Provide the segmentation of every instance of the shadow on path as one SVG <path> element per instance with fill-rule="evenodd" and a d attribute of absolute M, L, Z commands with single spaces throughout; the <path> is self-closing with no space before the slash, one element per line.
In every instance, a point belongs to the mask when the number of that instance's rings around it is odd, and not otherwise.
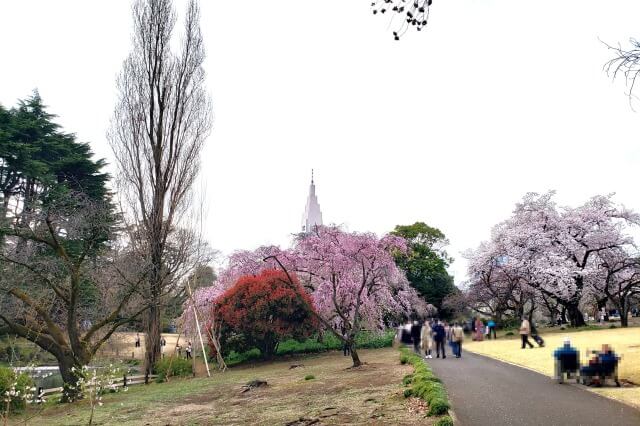
<path fill-rule="evenodd" d="M 458 423 L 463 426 L 485 426 L 512 425 L 516 426 L 579 425 L 589 426 L 593 425 L 640 426 L 640 412 L 630 407 L 575 386 L 566 384 L 560 385 L 550 378 L 532 371 L 464 351 L 461 360 L 449 355 L 446 359 L 427 359 L 434 372 L 444 383 L 450 398 Z"/>

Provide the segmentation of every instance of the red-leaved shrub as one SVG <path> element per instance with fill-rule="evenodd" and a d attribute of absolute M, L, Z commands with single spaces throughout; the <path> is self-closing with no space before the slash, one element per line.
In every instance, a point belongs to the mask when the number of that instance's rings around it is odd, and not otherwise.
<path fill-rule="evenodd" d="M 317 323 L 313 315 L 313 304 L 311 298 L 304 290 L 295 276 L 293 276 L 294 286 L 290 284 L 284 272 L 273 270 L 266 270 L 256 276 L 245 276 L 240 278 L 237 283 L 215 300 L 213 318 L 220 323 L 220 339 L 222 354 L 226 354 L 231 350 L 242 351 L 257 347 L 265 359 L 275 354 L 278 342 L 288 338 L 301 339 L 309 337 L 313 331 L 317 329 Z"/>

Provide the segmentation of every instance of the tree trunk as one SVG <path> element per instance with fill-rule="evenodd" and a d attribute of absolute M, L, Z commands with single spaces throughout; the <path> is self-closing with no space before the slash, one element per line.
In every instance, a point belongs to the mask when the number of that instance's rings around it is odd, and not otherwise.
<path fill-rule="evenodd" d="M 628 318 L 629 304 L 627 298 L 621 294 L 620 298 L 620 302 L 618 308 L 618 309 L 620 313 L 621 323 L 621 327 L 628 327 Z"/>
<path fill-rule="evenodd" d="M 520 319 L 524 317 L 524 305 L 522 304 L 518 304 L 515 310 L 517 318 L 521 318 Z"/>
<path fill-rule="evenodd" d="M 161 338 L 160 327 L 161 329 L 161 308 L 160 303 L 152 303 L 149 307 L 146 313 L 146 318 L 145 361 L 145 374 L 152 374 L 154 370 L 156 362 L 159 360 L 161 352 L 160 342 Z"/>
<path fill-rule="evenodd" d="M 266 360 L 272 360 L 277 350 L 278 343 L 277 339 L 271 337 L 267 337 L 262 343 L 259 347 L 261 353 L 261 357 Z"/>
<path fill-rule="evenodd" d="M 566 314 L 568 315 L 571 327 L 578 327 L 586 325 L 582 312 L 580 312 L 579 307 L 577 303 L 570 303 L 565 305 L 566 310 Z"/>
<path fill-rule="evenodd" d="M 78 379 L 83 376 L 82 366 L 71 356 L 66 356 L 64 355 L 57 358 L 60 371 L 63 381 L 63 391 L 61 399 L 61 402 L 65 403 L 77 401 L 82 398 L 81 391 L 78 387 Z"/>
<path fill-rule="evenodd" d="M 624 312 L 621 312 L 621 327 L 625 327 L 624 328 L 628 327 L 628 313 Z"/>
<path fill-rule="evenodd" d="M 362 365 L 362 364 L 357 353 L 355 342 L 351 341 L 349 344 L 350 351 L 353 363 L 353 367 L 358 367 Z"/>

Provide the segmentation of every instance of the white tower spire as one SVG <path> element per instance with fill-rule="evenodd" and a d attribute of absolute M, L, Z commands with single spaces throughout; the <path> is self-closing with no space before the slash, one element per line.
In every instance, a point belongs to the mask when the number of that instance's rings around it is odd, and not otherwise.
<path fill-rule="evenodd" d="M 314 172 L 312 168 L 311 182 L 308 196 L 304 214 L 302 224 L 302 232 L 312 232 L 315 226 L 323 224 L 322 219 L 322 215 L 316 194 L 315 193 Z"/>

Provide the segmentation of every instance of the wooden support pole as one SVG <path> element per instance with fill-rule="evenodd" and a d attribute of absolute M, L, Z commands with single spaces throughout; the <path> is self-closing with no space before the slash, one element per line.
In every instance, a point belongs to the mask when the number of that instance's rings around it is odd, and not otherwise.
<path fill-rule="evenodd" d="M 197 313 L 197 309 L 195 300 L 194 300 L 189 280 L 187 280 L 187 288 L 189 296 L 191 300 L 193 311 L 194 316 L 198 335 L 201 346 L 203 356 L 203 360 L 205 365 L 208 377 L 211 377 L 206 354 L 205 348 L 202 337 L 199 321 Z M 194 360 L 195 363 L 195 357 Z"/>

